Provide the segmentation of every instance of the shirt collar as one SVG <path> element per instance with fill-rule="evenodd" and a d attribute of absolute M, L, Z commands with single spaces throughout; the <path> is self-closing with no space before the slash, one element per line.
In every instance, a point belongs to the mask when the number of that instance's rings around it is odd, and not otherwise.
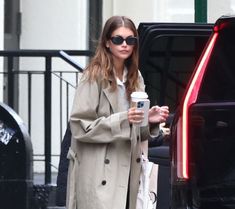
<path fill-rule="evenodd" d="M 118 85 L 122 85 L 123 86 L 127 79 L 127 74 L 128 72 L 126 67 L 125 66 L 123 73 L 123 75 L 122 82 L 117 76 L 116 79 Z"/>

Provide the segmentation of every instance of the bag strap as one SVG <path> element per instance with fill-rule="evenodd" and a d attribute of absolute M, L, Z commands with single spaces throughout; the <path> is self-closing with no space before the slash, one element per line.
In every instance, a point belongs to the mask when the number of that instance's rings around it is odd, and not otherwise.
<path fill-rule="evenodd" d="M 148 158 L 148 140 L 142 141 L 141 140 L 141 127 L 135 126 L 136 127 L 132 127 L 136 129 L 135 132 L 136 130 L 137 138 L 137 143 L 139 143 L 139 150 L 138 148 L 139 152 L 139 156 L 141 156 L 143 154 L 145 158 Z"/>

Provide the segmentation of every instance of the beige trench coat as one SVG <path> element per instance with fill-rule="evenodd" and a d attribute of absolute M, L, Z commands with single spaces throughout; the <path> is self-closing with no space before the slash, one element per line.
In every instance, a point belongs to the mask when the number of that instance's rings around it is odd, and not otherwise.
<path fill-rule="evenodd" d="M 127 111 L 118 106 L 118 102 L 117 92 L 110 92 L 110 86 L 104 87 L 98 81 L 90 83 L 82 78 L 77 89 L 72 110 L 70 122 L 72 134 L 72 140 L 70 149 L 68 155 L 70 162 L 69 166 L 67 192 L 67 209 L 125 209 L 126 203 L 128 186 L 129 184 L 129 199 L 130 209 L 135 209 L 139 182 L 140 166 L 140 139 L 143 148 L 146 152 L 148 142 L 146 141 L 149 136 L 149 128 L 145 127 L 140 129 L 134 126 L 131 127 L 128 121 Z M 143 80 L 140 74 L 141 90 L 145 89 Z M 158 126 L 154 131 L 158 131 Z"/>

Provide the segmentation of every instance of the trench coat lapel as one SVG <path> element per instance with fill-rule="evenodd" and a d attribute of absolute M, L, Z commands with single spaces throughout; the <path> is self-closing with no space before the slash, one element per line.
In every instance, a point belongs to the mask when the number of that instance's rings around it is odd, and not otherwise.
<path fill-rule="evenodd" d="M 102 89 L 108 100 L 110 104 L 113 111 L 113 113 L 119 112 L 120 110 L 118 98 L 118 94 L 117 91 L 111 91 L 111 85 L 109 84 L 106 88 L 102 88 Z M 124 71 L 124 77 L 126 78 L 124 78 L 126 81 L 127 73 L 127 69 L 125 66 Z M 109 80 L 110 84 L 112 82 L 112 78 L 110 77 L 109 76 Z"/>
<path fill-rule="evenodd" d="M 113 113 L 115 113 L 119 111 L 118 108 L 118 98 L 117 91 L 111 91 L 111 86 L 108 87 L 104 89 L 103 90 L 103 91 L 107 98 L 110 104 L 113 111 Z"/>

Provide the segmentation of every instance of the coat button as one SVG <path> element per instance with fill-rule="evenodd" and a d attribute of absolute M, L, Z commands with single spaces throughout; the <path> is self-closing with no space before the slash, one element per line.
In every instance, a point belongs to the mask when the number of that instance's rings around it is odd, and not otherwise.
<path fill-rule="evenodd" d="M 104 180 L 100 183 L 103 185 L 106 185 L 106 180 Z"/>
<path fill-rule="evenodd" d="M 105 164 L 109 164 L 110 162 L 110 160 L 109 159 L 105 159 L 104 163 L 105 161 Z"/>
<path fill-rule="evenodd" d="M 142 160 L 139 158 L 137 158 L 136 161 L 138 163 Z"/>

